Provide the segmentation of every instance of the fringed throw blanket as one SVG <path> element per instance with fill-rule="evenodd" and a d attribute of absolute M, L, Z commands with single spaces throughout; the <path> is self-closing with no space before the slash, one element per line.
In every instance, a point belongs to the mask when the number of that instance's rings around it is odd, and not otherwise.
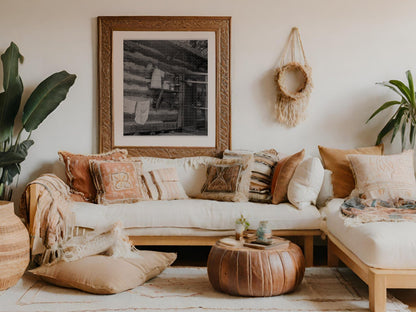
<path fill-rule="evenodd" d="M 345 220 L 345 225 L 358 225 L 363 223 L 376 222 L 401 222 L 405 221 L 412 222 L 416 222 L 416 200 L 407 200 L 399 199 L 386 201 L 375 199 L 364 199 L 357 197 L 353 197 L 344 201 L 340 208 L 343 215 L 349 218 Z"/>
<path fill-rule="evenodd" d="M 21 199 L 20 211 L 20 215 L 24 220 L 29 230 L 32 259 L 39 264 L 50 263 L 61 257 L 59 253 L 60 247 L 64 241 L 66 241 L 72 237 L 74 222 L 74 216 L 70 207 L 71 200 L 69 187 L 59 178 L 55 175 L 51 174 L 45 174 L 35 180 L 28 185 L 34 184 L 38 185 L 37 198 L 31 198 L 30 189 L 27 187 Z M 37 201 L 35 205 L 30 206 L 30 201 Z"/>
<path fill-rule="evenodd" d="M 69 262 L 93 255 L 98 254 L 103 254 L 115 257 L 134 258 L 139 256 L 138 251 L 131 244 L 127 235 L 123 229 L 121 222 L 118 222 L 106 229 L 98 229 L 94 231 L 81 231 L 82 235 L 78 235 L 80 232 L 75 230 L 75 219 L 71 209 L 71 202 L 69 187 L 59 178 L 52 174 L 46 174 L 33 181 L 28 185 L 35 184 L 40 186 L 36 193 L 37 198 L 33 198 L 35 194 L 30 194 L 30 189 L 28 186 L 21 199 L 20 212 L 20 216 L 26 224 L 29 230 L 31 247 L 32 263 L 38 265 L 51 264 L 61 260 Z M 35 205 L 29 205 L 35 201 Z M 75 237 L 74 232 L 78 233 Z"/>

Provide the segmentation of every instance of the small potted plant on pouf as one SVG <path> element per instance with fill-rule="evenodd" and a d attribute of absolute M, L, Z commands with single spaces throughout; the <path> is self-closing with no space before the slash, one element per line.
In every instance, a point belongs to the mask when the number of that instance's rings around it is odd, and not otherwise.
<path fill-rule="evenodd" d="M 243 214 L 240 214 L 240 218 L 236 219 L 235 224 L 235 236 L 236 240 L 240 240 L 243 236 L 245 230 L 246 231 L 250 225 L 250 224 Z"/>

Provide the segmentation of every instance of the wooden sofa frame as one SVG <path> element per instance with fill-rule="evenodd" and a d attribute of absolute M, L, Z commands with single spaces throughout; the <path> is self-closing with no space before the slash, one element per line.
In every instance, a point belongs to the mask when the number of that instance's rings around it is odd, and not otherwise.
<path fill-rule="evenodd" d="M 362 262 L 356 255 L 347 248 L 335 237 L 331 234 L 327 232 L 328 242 L 328 266 L 334 267 L 339 266 L 339 259 L 364 281 L 369 286 L 369 299 L 370 311 L 375 312 L 384 312 L 386 309 L 386 297 L 388 288 L 416 288 L 416 269 L 379 269 L 371 267 Z"/>
<path fill-rule="evenodd" d="M 129 236 L 130 239 L 134 245 L 139 246 L 212 246 L 220 239 L 225 236 Z M 301 239 L 301 245 L 303 245 L 305 260 L 305 265 L 309 267 L 313 266 L 313 240 L 314 236 L 321 236 L 321 230 L 278 230 L 271 233 L 274 235 L 284 237 L 293 237 Z M 26 191 L 26 199 L 29 210 L 29 226 L 33 225 L 33 220 L 36 209 L 38 196 L 39 198 L 38 189 L 39 185 L 31 183 Z"/>

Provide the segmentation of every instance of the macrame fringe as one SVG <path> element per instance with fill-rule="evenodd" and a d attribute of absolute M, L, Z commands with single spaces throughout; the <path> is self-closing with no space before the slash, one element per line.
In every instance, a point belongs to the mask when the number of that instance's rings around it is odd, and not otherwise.
<path fill-rule="evenodd" d="M 276 70 L 274 76 L 277 92 L 275 107 L 276 119 L 281 123 L 289 127 L 294 127 L 304 120 L 306 117 L 306 111 L 313 86 L 311 75 L 312 70 L 310 66 L 308 65 L 298 29 L 294 27 L 291 32 L 288 40 L 285 46 L 281 57 L 279 66 Z M 290 92 L 286 87 L 285 73 L 291 71 L 296 71 L 302 75 L 301 86 L 294 92 Z M 298 58 L 303 58 L 299 62 L 295 62 L 297 46 L 300 51 Z M 288 57 L 290 58 L 290 62 L 285 62 Z"/>

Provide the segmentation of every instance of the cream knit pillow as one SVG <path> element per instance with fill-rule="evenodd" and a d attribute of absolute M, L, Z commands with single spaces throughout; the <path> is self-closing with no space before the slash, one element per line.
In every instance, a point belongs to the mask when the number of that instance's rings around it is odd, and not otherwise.
<path fill-rule="evenodd" d="M 290 181 L 288 187 L 288 193 L 287 193 L 289 202 L 295 206 L 300 209 L 310 204 L 316 204 L 316 201 L 321 188 L 324 176 L 324 170 L 320 160 L 314 156 L 313 158 L 309 158 L 300 163 L 296 169 L 291 180 Z"/>
<path fill-rule="evenodd" d="M 413 156 L 413 150 L 409 150 L 400 154 L 379 156 L 371 155 L 347 155 L 355 179 L 356 187 L 350 195 L 355 196 L 361 195 L 368 199 L 378 199 L 385 200 L 398 198 L 409 199 L 416 199 L 416 182 L 414 173 Z"/>

